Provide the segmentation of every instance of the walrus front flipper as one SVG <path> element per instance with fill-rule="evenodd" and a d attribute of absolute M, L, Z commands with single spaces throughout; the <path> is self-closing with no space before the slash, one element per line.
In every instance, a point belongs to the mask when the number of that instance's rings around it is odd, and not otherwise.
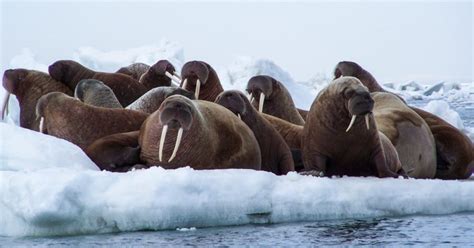
<path fill-rule="evenodd" d="M 99 139 L 94 142 L 86 149 L 86 153 L 91 159 L 100 169 L 115 172 L 124 172 L 128 171 L 141 162 L 139 157 L 140 149 L 138 142 L 139 131 L 135 131 L 131 132 L 113 134 Z"/>
<path fill-rule="evenodd" d="M 262 112 L 262 116 L 273 125 L 273 126 L 283 138 L 290 148 L 291 149 L 301 149 L 301 139 L 303 130 L 303 126 L 296 125 L 276 117 L 263 113 Z"/>
<path fill-rule="evenodd" d="M 437 169 L 435 178 L 444 179 L 465 179 L 471 176 L 474 166 L 474 152 L 471 140 L 459 130 L 437 116 L 423 110 L 413 107 L 411 107 L 414 111 L 424 119 L 428 125 L 434 137 L 436 145 L 437 161 Z"/>
<path fill-rule="evenodd" d="M 328 159 L 326 156 L 317 154 L 310 154 L 312 155 L 302 157 L 304 158 L 304 170 L 299 172 L 299 174 L 303 175 L 320 176 L 324 176 L 326 173 Z"/>

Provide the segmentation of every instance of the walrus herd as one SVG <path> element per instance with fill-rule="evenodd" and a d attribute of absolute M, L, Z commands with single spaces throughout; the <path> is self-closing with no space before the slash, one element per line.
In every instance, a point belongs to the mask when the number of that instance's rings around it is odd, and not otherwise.
<path fill-rule="evenodd" d="M 249 79 L 245 92 L 224 89 L 215 70 L 204 61 L 190 61 L 183 65 L 180 75 L 168 60 L 160 60 L 151 66 L 143 63 L 128 64 L 113 73 L 94 71 L 73 60 L 60 60 L 49 66 L 49 74 L 27 69 L 9 69 L 4 72 L 3 85 L 8 94 L 1 107 L 2 120 L 8 108 L 8 98 L 11 93 L 16 96 L 20 105 L 20 126 L 70 141 L 78 146 L 103 170 L 121 172 L 158 166 L 168 169 L 190 166 L 195 169 L 250 169 L 267 171 L 282 176 L 293 170 L 303 175 L 324 176 L 361 176 L 419 178 L 466 179 L 472 174 L 474 167 L 474 151 L 472 142 L 465 134 L 437 116 L 409 105 L 399 96 L 383 89 L 372 75 L 355 62 L 343 61 L 336 65 L 333 81 L 318 94 L 309 110 L 298 109 L 284 83 L 266 75 L 257 75 Z"/>

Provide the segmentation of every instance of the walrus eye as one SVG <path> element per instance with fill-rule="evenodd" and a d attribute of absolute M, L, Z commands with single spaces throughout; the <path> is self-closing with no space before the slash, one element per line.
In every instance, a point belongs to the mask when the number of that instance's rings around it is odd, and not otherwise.
<path fill-rule="evenodd" d="M 347 99 L 351 98 L 354 94 L 355 92 L 355 91 L 351 89 L 346 89 L 343 94 L 345 95 L 343 96 Z"/>

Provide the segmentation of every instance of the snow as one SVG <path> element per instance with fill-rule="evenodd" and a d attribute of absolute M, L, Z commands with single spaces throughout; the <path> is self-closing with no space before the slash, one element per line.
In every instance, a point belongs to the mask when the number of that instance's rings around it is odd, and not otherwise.
<path fill-rule="evenodd" d="M 291 173 L 286 176 L 277 176 L 266 172 L 246 170 L 222 170 L 196 171 L 190 168 L 171 170 L 156 168 L 120 173 L 100 171 L 80 148 L 66 141 L 18 127 L 18 103 L 15 97 L 10 97 L 10 114 L 5 124 L 0 122 L 0 236 L 28 236 L 61 235 L 143 230 L 169 230 L 191 231 L 204 227 L 249 224 L 390 216 L 454 214 L 459 212 L 474 211 L 474 180 L 457 181 L 362 178 L 315 178 Z M 317 92 L 330 82 L 330 76 L 318 74 L 304 82 L 296 82 L 288 72 L 268 59 L 243 57 L 237 59 L 229 66 L 215 67 L 225 89 L 244 89 L 249 78 L 260 73 L 275 77 L 289 89 L 297 106 L 308 110 Z M 185 60 L 183 49 L 173 43 L 164 41 L 159 44 L 120 51 L 102 51 L 92 48 L 80 48 L 71 56 L 89 67 L 97 70 L 112 71 L 135 62 L 153 63 L 160 59 L 168 59 L 179 69 Z M 399 84 L 390 83 L 396 92 L 408 99 L 422 99 L 428 102 L 424 109 L 440 116 L 460 129 L 468 132 L 473 128 L 464 126 L 457 112 L 450 107 L 454 104 L 474 101 L 474 84 L 442 84 L 428 96 L 423 94 L 431 86 L 414 82 L 403 89 Z M 11 68 L 22 67 L 43 70 L 53 61 L 45 63 L 37 60 L 33 52 L 26 49 L 11 61 Z M 0 98 L 6 90 L 0 88 Z"/>

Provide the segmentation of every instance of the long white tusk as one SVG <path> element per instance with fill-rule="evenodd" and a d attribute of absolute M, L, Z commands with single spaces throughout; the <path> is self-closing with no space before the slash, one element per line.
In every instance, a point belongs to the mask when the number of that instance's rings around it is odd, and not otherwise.
<path fill-rule="evenodd" d="M 197 99 L 198 101 L 199 97 L 201 83 L 199 79 L 197 79 L 195 94 L 196 101 Z"/>
<path fill-rule="evenodd" d="M 174 82 L 175 82 L 179 84 L 181 80 L 176 78 L 170 73 L 167 71 L 165 71 L 165 75 L 171 79 L 173 83 Z"/>
<path fill-rule="evenodd" d="M 182 126 L 178 131 L 178 132 L 175 145 L 173 152 L 171 156 L 168 161 L 169 162 L 171 162 L 175 157 L 179 148 L 182 138 L 183 130 Z"/>
<path fill-rule="evenodd" d="M 242 120 L 241 116 L 242 115 L 238 114 L 237 115 L 240 120 Z"/>
<path fill-rule="evenodd" d="M 253 105 L 254 98 L 252 94 L 250 94 L 250 98 L 249 100 Z"/>
<path fill-rule="evenodd" d="M 6 93 L 4 100 L 2 104 L 1 113 L 1 118 L 3 121 L 6 117 L 8 113 L 8 106 L 10 94 L 11 93 L 7 92 Z"/>
<path fill-rule="evenodd" d="M 41 117 L 40 120 L 39 127 L 39 131 L 42 133 L 44 133 L 44 117 Z"/>
<path fill-rule="evenodd" d="M 365 117 L 365 121 L 367 129 L 368 131 L 370 129 L 369 122 L 369 114 L 366 114 Z"/>
<path fill-rule="evenodd" d="M 262 113 L 263 111 L 263 107 L 265 98 L 265 94 L 262 92 L 261 91 L 259 102 L 259 112 Z"/>
<path fill-rule="evenodd" d="M 186 89 L 187 83 L 187 78 L 185 79 L 184 80 L 183 84 L 181 88 Z"/>
<path fill-rule="evenodd" d="M 346 132 L 348 132 L 350 130 L 354 123 L 356 119 L 357 115 L 353 115 L 349 125 L 347 129 L 346 128 Z"/>
<path fill-rule="evenodd" d="M 162 131 L 160 139 L 159 148 L 159 159 L 160 163 L 162 161 L 163 153 L 164 142 L 165 142 L 167 132 L 168 128 L 168 125 L 164 125 Z"/>
<path fill-rule="evenodd" d="M 181 81 L 181 78 L 179 74 L 175 71 L 174 73 L 173 71 L 173 75 L 178 79 Z"/>

